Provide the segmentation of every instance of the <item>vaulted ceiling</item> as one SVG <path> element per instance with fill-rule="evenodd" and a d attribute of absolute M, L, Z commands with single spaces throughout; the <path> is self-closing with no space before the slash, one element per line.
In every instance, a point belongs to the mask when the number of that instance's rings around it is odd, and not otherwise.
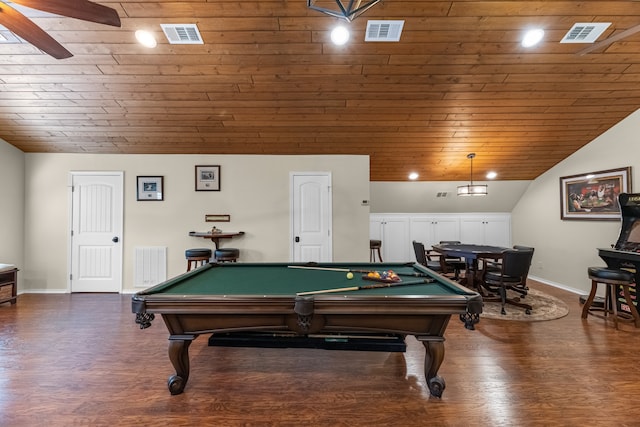
<path fill-rule="evenodd" d="M 363 154 L 371 156 L 371 181 L 403 181 L 412 170 L 428 181 L 469 180 L 470 169 L 467 153 L 475 152 L 473 179 L 481 181 L 488 170 L 495 170 L 500 180 L 532 180 L 640 108 L 640 31 L 581 55 L 587 44 L 559 43 L 574 23 L 611 22 L 597 43 L 640 25 L 640 1 L 470 1 L 384 0 L 346 26 L 353 32 L 347 45 L 333 46 L 328 32 L 341 21 L 308 8 L 305 0 L 126 0 L 117 2 L 99 1 L 117 11 L 123 26 L 118 28 L 32 11 L 24 12 L 75 56 L 58 61 L 27 43 L 0 43 L 0 137 L 25 152 L 74 153 L 331 154 Z M 400 42 L 364 42 L 367 20 L 405 20 Z M 159 24 L 197 24 L 205 44 L 183 45 L 168 44 Z M 520 43 L 525 30 L 534 26 L 546 30 L 542 44 L 526 49 Z M 136 43 L 134 32 L 139 29 L 153 30 L 159 43 L 153 50 Z"/>

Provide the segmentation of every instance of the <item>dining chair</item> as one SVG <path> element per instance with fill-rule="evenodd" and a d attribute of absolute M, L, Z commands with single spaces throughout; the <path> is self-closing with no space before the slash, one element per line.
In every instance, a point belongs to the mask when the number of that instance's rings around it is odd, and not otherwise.
<path fill-rule="evenodd" d="M 459 257 L 445 256 L 444 259 L 445 269 L 445 273 L 453 272 L 454 276 L 454 280 L 459 280 L 460 272 L 466 270 L 467 263 L 463 258 Z M 460 244 L 460 241 L 439 241 L 440 244 L 450 245 L 455 244 Z"/>
<path fill-rule="evenodd" d="M 416 260 L 418 263 L 428 268 L 437 272 L 441 273 L 443 272 L 442 265 L 440 259 L 440 254 L 435 255 L 425 250 L 424 244 L 420 242 L 414 241 L 412 242 Z"/>
<path fill-rule="evenodd" d="M 491 291 L 499 294 L 501 305 L 501 314 L 506 314 L 505 305 L 508 304 L 523 308 L 526 314 L 531 314 L 532 306 L 520 301 L 527 293 L 522 291 L 526 286 L 526 282 L 528 273 L 533 255 L 533 250 L 524 250 L 510 249 L 503 252 L 499 270 L 489 270 L 485 271 L 483 279 L 483 286 Z M 512 290 L 520 295 L 512 298 L 507 298 L 507 290 Z"/>

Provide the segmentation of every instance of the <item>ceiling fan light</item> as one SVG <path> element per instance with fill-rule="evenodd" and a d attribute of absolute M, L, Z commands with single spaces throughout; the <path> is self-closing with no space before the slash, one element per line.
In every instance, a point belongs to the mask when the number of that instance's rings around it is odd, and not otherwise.
<path fill-rule="evenodd" d="M 139 43 L 146 47 L 150 48 L 154 48 L 157 46 L 157 42 L 154 36 L 151 32 L 144 30 L 138 30 L 135 32 L 135 36 Z"/>
<path fill-rule="evenodd" d="M 350 23 L 356 18 L 381 1 L 382 0 L 371 0 L 363 2 L 361 1 L 355 2 L 352 0 L 343 3 L 343 0 L 307 0 L 307 7 L 330 16 L 345 20 Z"/>
<path fill-rule="evenodd" d="M 336 45 L 343 45 L 349 40 L 350 36 L 350 34 L 348 30 L 343 26 L 338 26 L 331 31 L 331 38 L 332 42 Z"/>

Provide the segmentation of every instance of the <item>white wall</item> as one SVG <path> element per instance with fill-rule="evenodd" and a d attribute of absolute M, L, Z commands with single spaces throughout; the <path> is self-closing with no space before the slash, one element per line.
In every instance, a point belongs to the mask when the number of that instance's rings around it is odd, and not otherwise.
<path fill-rule="evenodd" d="M 233 241 L 233 246 L 242 248 L 245 261 L 288 261 L 288 172 L 299 170 L 331 171 L 333 175 L 334 205 L 334 257 L 335 261 L 368 260 L 368 208 L 360 205 L 362 200 L 370 200 L 372 212 L 512 212 L 512 243 L 534 246 L 536 250 L 530 276 L 539 280 L 586 294 L 590 285 L 586 276 L 587 266 L 605 264 L 597 255 L 597 247 L 608 247 L 617 240 L 620 221 L 560 221 L 559 177 L 632 165 L 632 183 L 640 184 L 638 166 L 640 147 L 637 140 L 640 110 L 580 150 L 533 181 L 489 181 L 489 197 L 483 198 L 434 197 L 438 191 L 454 192 L 458 182 L 400 183 L 369 183 L 368 157 L 359 156 L 139 156 L 56 154 L 25 154 L 0 140 L 0 187 L 7 200 L 16 201 L 15 207 L 0 209 L 0 230 L 7 243 L 0 246 L 0 261 L 17 264 L 28 279 L 24 286 L 33 290 L 66 290 L 67 198 L 67 175 L 70 170 L 125 170 L 125 288 L 132 284 L 132 248 L 138 245 L 169 244 L 169 277 L 184 270 L 183 248 L 207 245 L 185 235 L 190 230 L 205 230 L 210 224 L 203 223 L 204 213 L 230 213 L 233 222 L 220 228 L 246 231 L 248 235 Z M 135 175 L 165 175 L 166 202 L 135 202 Z M 194 193 L 193 168 L 195 164 L 222 164 L 222 189 L 220 193 Z M 20 206 L 24 200 L 26 211 Z"/>
<path fill-rule="evenodd" d="M 374 182 L 370 183 L 371 193 L 371 203 L 370 207 L 372 213 L 389 213 L 393 212 L 416 213 L 510 212 L 515 206 L 531 181 L 487 181 L 474 183 L 488 185 L 488 195 L 481 197 L 460 197 L 456 195 L 458 185 L 466 185 L 470 182 L 442 181 L 444 182 Z M 446 192 L 446 197 L 437 197 L 439 193 Z"/>
<path fill-rule="evenodd" d="M 590 289 L 590 282 L 587 277 L 587 267 L 592 266 L 603 266 L 606 264 L 597 256 L 597 248 L 602 247 L 606 248 L 615 243 L 619 234 L 620 221 L 561 221 L 560 216 L 560 177 L 631 166 L 632 170 L 631 183 L 633 188 L 640 184 L 640 145 L 638 140 L 640 116 L 639 110 L 593 141 L 536 179 L 529 187 L 512 212 L 513 243 L 535 246 L 536 250 L 530 274 L 535 278 L 584 293 Z"/>
<path fill-rule="evenodd" d="M 13 264 L 22 270 L 24 266 L 24 247 L 23 243 L 24 221 L 24 204 L 25 200 L 24 193 L 25 159 L 24 153 L 13 146 L 0 139 L 0 263 Z M 22 289 L 23 273 L 18 273 L 18 290 Z"/>
<path fill-rule="evenodd" d="M 26 206 L 25 255 L 26 265 L 24 275 L 25 287 L 32 291 L 67 291 L 68 198 L 67 179 L 70 171 L 125 171 L 124 201 L 124 291 L 133 290 L 133 253 L 136 246 L 168 246 L 168 278 L 186 271 L 185 249 L 195 247 L 213 247 L 212 241 L 188 236 L 188 231 L 206 231 L 213 225 L 228 231 L 246 231 L 244 236 L 224 242 L 224 246 L 240 248 L 242 262 L 289 262 L 290 238 L 289 172 L 294 171 L 323 171 L 332 173 L 333 207 L 333 252 L 335 261 L 367 261 L 369 254 L 369 208 L 360 202 L 369 198 L 369 156 L 299 156 L 155 155 L 30 154 L 26 155 Z M 138 175 L 164 176 L 165 200 L 160 202 L 136 202 L 136 179 Z M 195 192 L 194 165 L 221 165 L 221 192 Z M 204 214 L 231 214 L 231 223 L 205 223 Z"/>

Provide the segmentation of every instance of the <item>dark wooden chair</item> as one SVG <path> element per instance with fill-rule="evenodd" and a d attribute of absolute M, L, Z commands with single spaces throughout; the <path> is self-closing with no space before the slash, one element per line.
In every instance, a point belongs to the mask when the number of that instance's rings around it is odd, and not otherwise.
<path fill-rule="evenodd" d="M 591 278 L 592 286 L 588 298 L 583 307 L 582 314 L 582 318 L 586 319 L 589 314 L 594 316 L 606 318 L 612 315 L 615 327 L 617 330 L 619 320 L 633 323 L 637 328 L 640 327 L 640 316 L 631 298 L 630 287 L 635 286 L 635 280 L 634 276 L 631 272 L 620 269 L 612 269 L 601 267 L 588 267 L 588 274 L 590 280 Z M 600 283 L 606 286 L 605 302 L 603 307 L 597 307 L 593 305 L 598 286 Z M 630 308 L 630 314 L 619 312 L 617 308 L 620 289 L 618 288 L 622 288 L 622 294 L 628 307 Z M 597 313 L 595 312 L 602 312 L 602 314 Z"/>
<path fill-rule="evenodd" d="M 483 270 L 484 268 L 483 274 L 486 274 L 487 271 L 491 271 L 495 272 L 500 270 L 502 261 L 501 259 L 489 260 L 484 260 Z M 514 287 L 513 290 L 521 294 L 523 297 L 527 295 L 529 289 L 527 285 L 526 281 L 520 286 Z M 532 247 L 520 245 L 514 245 L 513 248 L 514 250 L 523 251 L 529 251 L 532 253 L 532 257 L 535 249 Z M 528 276 L 529 270 L 528 268 L 525 276 Z"/>
<path fill-rule="evenodd" d="M 443 260 L 444 264 L 445 273 L 453 273 L 454 277 L 454 280 L 459 280 L 460 272 L 466 270 L 466 261 L 462 258 L 459 257 L 445 256 Z M 456 244 L 460 244 L 460 241 L 440 241 L 439 244 L 449 244 L 447 245 Z"/>
<path fill-rule="evenodd" d="M 376 253 L 377 255 L 379 262 L 383 262 L 381 255 L 381 251 L 382 241 L 380 240 L 370 240 L 370 262 L 375 262 L 376 258 Z"/>
<path fill-rule="evenodd" d="M 499 300 L 502 304 L 501 313 L 506 315 L 505 305 L 508 304 L 523 308 L 526 314 L 530 314 L 533 307 L 529 304 L 521 302 L 521 297 L 526 296 L 520 291 L 525 287 L 528 273 L 533 255 L 533 251 L 529 250 L 521 250 L 511 249 L 503 252 L 499 270 L 485 270 L 483 277 L 483 286 L 493 293 L 498 293 L 500 297 Z M 507 290 L 512 290 L 520 295 L 512 298 L 507 297 Z"/>
<path fill-rule="evenodd" d="M 439 253 L 437 256 L 430 253 L 426 251 L 423 243 L 415 241 L 412 242 L 416 260 L 418 263 L 428 268 L 437 272 L 443 273 L 442 266 Z"/>
<path fill-rule="evenodd" d="M 523 297 L 527 295 L 529 289 L 525 280 L 522 286 L 514 287 L 514 289 L 513 290 L 521 294 Z M 514 250 L 523 251 L 530 251 L 531 253 L 532 258 L 534 253 L 535 248 L 521 245 L 514 245 L 513 248 Z M 529 269 L 530 271 L 531 262 L 530 262 L 526 272 L 525 277 L 528 277 Z"/>
<path fill-rule="evenodd" d="M 187 272 L 193 268 L 192 266 L 198 267 L 198 263 L 201 266 L 209 262 L 212 255 L 212 250 L 205 248 L 193 248 L 185 250 L 185 257 L 187 261 Z"/>

